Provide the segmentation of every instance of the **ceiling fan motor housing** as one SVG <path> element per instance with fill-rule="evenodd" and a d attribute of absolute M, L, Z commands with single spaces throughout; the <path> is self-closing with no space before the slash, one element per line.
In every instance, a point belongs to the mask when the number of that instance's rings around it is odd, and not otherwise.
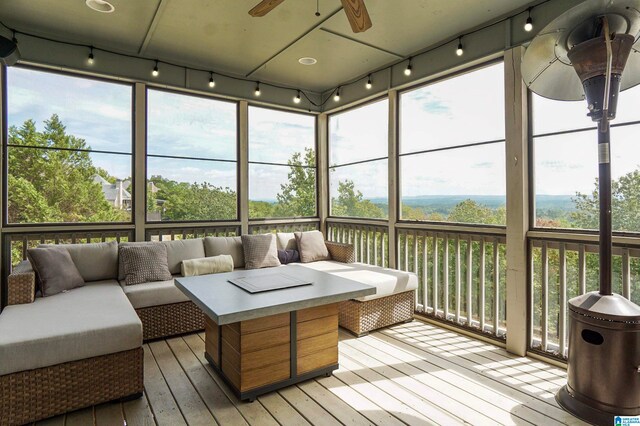
<path fill-rule="evenodd" d="M 606 82 L 607 52 L 605 37 L 601 36 L 580 43 L 571 48 L 567 55 L 582 83 L 590 112 L 586 114 L 594 121 L 600 121 L 604 116 L 603 103 Z M 612 58 L 612 64 L 608 111 L 608 120 L 614 119 L 616 115 L 618 95 L 620 90 L 622 74 L 635 39 L 630 34 L 616 34 L 611 38 Z"/>

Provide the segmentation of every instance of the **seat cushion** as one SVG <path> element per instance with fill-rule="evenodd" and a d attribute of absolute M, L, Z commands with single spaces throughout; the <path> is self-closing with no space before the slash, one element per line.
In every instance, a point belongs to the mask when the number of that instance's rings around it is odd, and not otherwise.
<path fill-rule="evenodd" d="M 38 247 L 60 247 L 64 248 L 68 251 L 82 278 L 87 282 L 91 281 L 108 280 L 116 279 L 118 276 L 118 244 L 114 241 L 110 242 L 96 243 L 64 244 L 57 245 L 49 244 L 43 244 Z"/>
<path fill-rule="evenodd" d="M 31 304 L 14 305 L 6 307 L 0 315 L 0 375 L 39 368 L 138 348 L 142 345 L 142 324 L 116 280 L 89 283 L 85 286 L 44 298 L 38 298 Z"/>
<path fill-rule="evenodd" d="M 189 301 L 189 298 L 175 286 L 173 279 L 166 281 L 161 281 L 139 284 L 131 286 L 125 286 L 122 281 L 122 287 L 132 306 L 136 309 L 148 307 Z"/>
<path fill-rule="evenodd" d="M 235 269 L 244 268 L 245 264 L 244 254 L 242 244 L 241 237 L 237 236 L 238 237 L 204 237 L 204 244 L 206 258 L 207 257 L 215 256 L 224 254 L 231 255 L 233 259 Z"/>
<path fill-rule="evenodd" d="M 302 264 L 302 266 L 325 272 L 365 284 L 375 286 L 377 290 L 376 294 L 360 297 L 354 300 L 366 301 L 417 289 L 418 285 L 418 277 L 413 273 L 407 272 L 360 263 L 351 263 L 347 264 L 333 261 L 320 261 L 317 262 Z"/>

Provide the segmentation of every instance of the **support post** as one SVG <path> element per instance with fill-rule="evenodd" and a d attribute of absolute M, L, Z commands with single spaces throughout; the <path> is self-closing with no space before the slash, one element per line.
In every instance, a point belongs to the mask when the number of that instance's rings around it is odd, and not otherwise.
<path fill-rule="evenodd" d="M 506 311 L 508 332 L 505 346 L 509 352 L 522 356 L 526 355 L 528 330 L 527 317 L 528 264 L 527 233 L 529 229 L 528 140 L 528 104 L 527 89 L 521 75 L 521 65 L 524 48 L 520 46 L 505 51 L 504 62 L 505 87 L 506 185 L 506 209 L 507 213 L 506 258 L 507 269 L 506 278 Z"/>
<path fill-rule="evenodd" d="M 328 140 L 327 129 L 328 119 L 327 114 L 318 114 L 317 121 L 316 133 L 317 141 L 316 170 L 317 192 L 317 212 L 320 223 L 320 231 L 324 234 L 326 239 L 328 239 L 326 221 L 328 216 L 330 199 L 328 177 Z"/>
<path fill-rule="evenodd" d="M 249 190 L 248 137 L 248 101 L 240 101 L 238 108 L 238 138 L 239 142 L 238 159 L 238 188 L 237 193 L 240 198 L 238 203 L 239 207 L 239 218 L 241 222 L 241 234 L 249 234 Z"/>
<path fill-rule="evenodd" d="M 599 177 L 598 181 L 599 189 L 599 263 L 600 285 L 600 294 L 605 295 L 612 295 L 612 228 L 611 205 L 611 175 L 610 152 L 610 130 L 609 121 L 607 118 L 608 111 L 604 110 L 605 116 L 598 122 L 598 142 L 599 164 Z"/>
<path fill-rule="evenodd" d="M 398 201 L 400 192 L 398 179 L 397 168 L 398 161 L 397 142 L 397 116 L 398 94 L 397 90 L 389 90 L 388 95 L 389 110 L 388 121 L 388 243 L 389 267 L 394 269 L 397 268 L 397 253 L 396 232 L 395 228 L 398 217 Z"/>
<path fill-rule="evenodd" d="M 142 83 L 136 83 L 134 88 L 135 92 L 134 100 L 135 104 L 134 109 L 135 113 L 134 150 L 134 211 L 135 241 L 144 241 L 146 238 L 146 201 L 147 179 L 146 160 L 147 130 L 147 108 L 146 85 Z"/>

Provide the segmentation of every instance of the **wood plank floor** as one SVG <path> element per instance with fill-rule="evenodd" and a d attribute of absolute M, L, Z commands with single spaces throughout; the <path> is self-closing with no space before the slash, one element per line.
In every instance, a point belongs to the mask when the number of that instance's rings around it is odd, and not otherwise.
<path fill-rule="evenodd" d="M 204 360 L 204 334 L 194 334 L 145 344 L 145 395 L 140 399 L 124 403 L 107 403 L 36 423 L 51 425 L 279 425 L 451 425 L 462 424 L 485 425 L 501 424 L 520 425 L 578 425 L 585 424 L 558 407 L 553 395 L 566 379 L 566 371 L 535 360 L 511 355 L 501 348 L 417 320 L 410 323 L 389 328 L 358 339 L 340 330 L 340 369 L 331 377 L 322 377 L 260 397 L 253 403 L 240 402 Z"/>

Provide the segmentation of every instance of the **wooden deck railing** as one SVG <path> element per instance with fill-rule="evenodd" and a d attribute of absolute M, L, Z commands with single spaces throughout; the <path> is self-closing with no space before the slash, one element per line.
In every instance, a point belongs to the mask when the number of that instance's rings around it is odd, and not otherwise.
<path fill-rule="evenodd" d="M 379 221 L 355 220 L 352 222 L 346 222 L 336 219 L 327 219 L 327 239 L 337 242 L 354 244 L 356 261 L 373 265 L 389 267 L 388 232 L 388 226 Z"/>
<path fill-rule="evenodd" d="M 147 241 L 163 241 L 181 239 L 185 239 L 200 238 L 208 236 L 235 236 L 240 235 L 240 228 L 239 224 L 220 224 L 217 225 L 181 227 L 177 225 L 171 228 L 150 228 L 146 229 L 145 233 Z"/>
<path fill-rule="evenodd" d="M 292 232 L 318 230 L 320 225 L 319 219 L 315 218 L 306 218 L 302 219 L 297 219 L 293 220 L 289 219 L 279 220 L 269 220 L 249 221 L 249 234 L 259 234 L 279 232 Z"/>
<path fill-rule="evenodd" d="M 558 358 L 566 358 L 568 351 L 568 314 L 567 301 L 574 297 L 599 288 L 599 250 L 596 236 L 587 237 L 583 236 L 553 233 L 535 232 L 530 241 L 529 259 L 530 263 L 530 316 L 529 320 L 530 348 Z M 613 290 L 636 303 L 640 303 L 640 245 L 636 238 L 614 238 L 612 266 L 613 274 Z"/>
<path fill-rule="evenodd" d="M 505 237 L 499 229 L 496 234 L 481 233 L 458 232 L 452 227 L 448 230 L 429 229 L 428 224 L 420 227 L 402 228 L 400 224 L 397 228 L 398 269 L 414 272 L 418 277 L 419 286 L 416 295 L 416 310 L 424 315 L 451 322 L 457 325 L 504 339 L 506 332 L 506 282 Z"/>

